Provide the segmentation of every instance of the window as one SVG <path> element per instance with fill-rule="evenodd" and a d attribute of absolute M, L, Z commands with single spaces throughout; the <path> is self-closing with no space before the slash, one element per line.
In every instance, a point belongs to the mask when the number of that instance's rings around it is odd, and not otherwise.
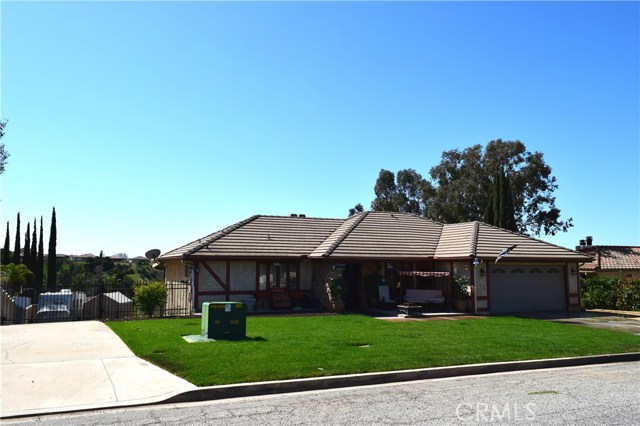
<path fill-rule="evenodd" d="M 290 291 L 297 290 L 299 286 L 298 279 L 298 270 L 299 266 L 297 262 L 264 261 L 266 262 L 259 262 L 258 285 L 259 290 L 268 290 L 272 288 L 277 288 L 286 289 Z"/>
<path fill-rule="evenodd" d="M 267 272 L 267 265 L 264 263 L 260 263 L 259 266 L 259 278 L 258 276 L 259 283 L 259 287 L 258 285 L 259 290 L 267 290 L 267 282 L 268 284 L 267 277 L 268 279 Z"/>

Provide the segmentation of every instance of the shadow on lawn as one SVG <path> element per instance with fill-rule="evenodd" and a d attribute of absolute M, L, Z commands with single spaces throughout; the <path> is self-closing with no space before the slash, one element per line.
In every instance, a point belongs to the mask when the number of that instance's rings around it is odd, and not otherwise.
<path fill-rule="evenodd" d="M 246 337 L 242 339 L 239 340 L 242 341 L 249 342 L 247 341 L 256 342 L 265 342 L 268 340 L 260 336 L 255 336 L 257 337 Z"/>

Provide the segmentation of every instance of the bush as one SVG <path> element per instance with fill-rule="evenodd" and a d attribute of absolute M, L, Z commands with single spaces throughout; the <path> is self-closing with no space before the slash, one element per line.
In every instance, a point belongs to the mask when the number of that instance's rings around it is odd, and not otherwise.
<path fill-rule="evenodd" d="M 614 278 L 596 277 L 585 279 L 582 283 L 582 304 L 585 309 L 595 309 L 633 310 L 640 311 L 640 280 L 631 280 Z"/>
<path fill-rule="evenodd" d="M 451 282 L 452 288 L 452 294 L 455 300 L 470 300 L 471 291 L 470 288 L 469 277 L 461 275 L 453 278 Z"/>
<path fill-rule="evenodd" d="M 625 280 L 620 282 L 620 289 L 618 297 L 618 305 L 620 310 L 640 311 L 640 280 Z"/>
<path fill-rule="evenodd" d="M 345 302 L 347 298 L 348 287 L 345 281 L 342 277 L 330 277 L 326 285 L 332 302 L 338 302 L 340 301 Z"/>
<path fill-rule="evenodd" d="M 165 284 L 158 281 L 142 284 L 134 288 L 134 303 L 137 308 L 149 317 L 151 317 L 156 309 L 160 308 L 165 302 L 167 295 L 167 290 Z"/>
<path fill-rule="evenodd" d="M 616 309 L 617 303 L 616 279 L 612 278 L 596 277 L 598 276 L 583 280 L 582 287 L 582 304 L 584 308 L 591 309 Z"/>

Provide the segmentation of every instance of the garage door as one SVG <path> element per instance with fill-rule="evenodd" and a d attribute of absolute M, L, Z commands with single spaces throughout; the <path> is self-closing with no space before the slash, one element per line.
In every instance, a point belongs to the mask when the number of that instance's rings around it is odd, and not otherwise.
<path fill-rule="evenodd" d="M 524 312 L 558 310 L 566 310 L 566 297 L 564 277 L 564 271 L 561 266 L 545 265 L 497 265 L 489 267 L 490 275 L 490 312 L 495 313 Z"/>

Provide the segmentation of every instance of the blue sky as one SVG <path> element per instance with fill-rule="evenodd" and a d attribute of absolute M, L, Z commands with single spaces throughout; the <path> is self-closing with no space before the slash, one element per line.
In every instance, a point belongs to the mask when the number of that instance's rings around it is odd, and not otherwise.
<path fill-rule="evenodd" d="M 541 151 L 558 180 L 557 203 L 564 217 L 573 217 L 575 226 L 567 233 L 542 239 L 571 248 L 589 234 L 596 244 L 640 245 L 640 8 L 638 2 L 494 2 L 315 2 L 250 3 L 198 2 L 1 2 L 1 117 L 9 120 L 3 140 L 11 156 L 2 180 L 2 221 L 9 221 L 13 245 L 16 213 L 20 210 L 24 233 L 27 221 L 44 214 L 47 236 L 52 206 L 57 210 L 58 252 L 68 254 L 93 253 L 141 255 L 152 247 L 164 252 L 257 213 L 279 215 L 302 213 L 316 217 L 344 217 L 357 201 L 369 207 L 378 170 L 414 168 L 425 177 L 444 151 L 497 140 L 522 140 L 530 151 Z"/>

